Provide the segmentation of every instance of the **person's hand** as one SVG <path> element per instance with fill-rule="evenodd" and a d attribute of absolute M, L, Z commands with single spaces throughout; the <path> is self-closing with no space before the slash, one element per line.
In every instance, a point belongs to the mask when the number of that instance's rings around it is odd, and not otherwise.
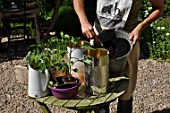
<path fill-rule="evenodd" d="M 131 42 L 132 43 L 135 45 L 138 40 L 139 42 L 142 31 L 142 26 L 139 24 L 130 34 L 129 32 L 130 36 L 129 39 Z"/>
<path fill-rule="evenodd" d="M 81 27 L 83 35 L 87 37 L 88 38 L 92 38 L 96 35 L 91 24 L 89 23 L 85 23 L 84 25 L 83 23 Z"/>

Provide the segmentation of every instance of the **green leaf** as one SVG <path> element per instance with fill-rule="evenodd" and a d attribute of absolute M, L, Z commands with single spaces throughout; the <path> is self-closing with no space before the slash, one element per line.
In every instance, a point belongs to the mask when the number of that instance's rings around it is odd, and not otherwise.
<path fill-rule="evenodd" d="M 67 33 L 66 35 L 65 33 L 64 38 L 69 39 L 70 37 Z"/>
<path fill-rule="evenodd" d="M 48 84 L 48 88 L 52 87 L 54 83 L 51 81 L 49 81 Z"/>
<path fill-rule="evenodd" d="M 63 37 L 64 37 L 64 33 L 62 32 L 60 32 L 60 36 Z"/>
<path fill-rule="evenodd" d="M 59 70 L 60 72 L 60 65 L 59 64 L 55 66 L 56 68 L 57 73 Z"/>
<path fill-rule="evenodd" d="M 72 70 L 77 73 L 78 71 L 78 69 L 76 68 Z"/>
<path fill-rule="evenodd" d="M 57 82 L 53 85 L 54 87 L 58 86 L 58 84 Z"/>
<path fill-rule="evenodd" d="M 88 45 L 82 45 L 82 48 L 95 50 L 94 48 Z"/>
<path fill-rule="evenodd" d="M 87 64 L 92 64 L 92 61 L 88 59 L 84 59 L 81 61 Z"/>
<path fill-rule="evenodd" d="M 54 83 L 51 81 L 49 81 L 49 84 L 52 86 Z"/>

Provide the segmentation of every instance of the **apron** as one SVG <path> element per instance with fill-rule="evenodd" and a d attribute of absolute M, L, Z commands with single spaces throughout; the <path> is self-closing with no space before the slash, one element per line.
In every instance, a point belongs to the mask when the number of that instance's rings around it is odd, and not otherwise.
<path fill-rule="evenodd" d="M 127 21 L 129 15 L 132 8 L 132 6 L 133 0 L 97 0 L 97 8 L 96 12 L 97 16 L 97 20 L 95 22 L 93 27 L 95 32 L 99 37 L 100 39 L 100 34 L 110 31 L 111 34 L 112 30 L 123 30 Z M 128 71 L 127 76 L 129 77 L 129 81 L 128 90 L 120 97 L 122 100 L 126 100 L 130 99 L 134 90 L 136 85 L 137 76 L 138 64 L 140 48 L 139 43 L 138 41 L 137 43 L 133 48 L 133 49 L 130 54 L 128 59 L 128 63 L 127 67 Z M 103 40 L 109 42 L 110 39 L 111 41 L 112 35 L 110 34 L 111 37 L 109 39 L 109 34 L 107 38 L 108 39 Z"/>
<path fill-rule="evenodd" d="M 97 8 L 96 12 L 97 16 L 97 20 L 95 22 L 94 26 L 95 26 L 99 27 L 100 25 L 100 28 L 96 28 L 99 35 L 102 31 L 99 30 L 117 29 L 123 29 L 124 27 L 130 12 L 130 9 L 131 11 L 133 1 L 131 0 L 97 0 Z"/>

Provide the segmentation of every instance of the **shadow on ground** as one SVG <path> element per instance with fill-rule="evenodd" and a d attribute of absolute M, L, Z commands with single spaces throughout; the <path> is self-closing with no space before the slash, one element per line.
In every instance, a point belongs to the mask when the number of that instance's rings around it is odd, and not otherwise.
<path fill-rule="evenodd" d="M 20 59 L 26 56 L 26 55 L 29 50 L 30 45 L 34 44 L 36 43 L 35 39 L 29 39 L 25 40 L 19 40 L 13 41 L 9 44 L 11 45 L 10 48 L 11 46 L 10 52 L 8 46 L 7 47 L 8 43 L 7 42 L 1 43 L 0 48 L 0 63 L 7 61 Z"/>
<path fill-rule="evenodd" d="M 170 113 L 170 108 L 165 108 L 167 109 L 153 111 L 152 113 Z"/>

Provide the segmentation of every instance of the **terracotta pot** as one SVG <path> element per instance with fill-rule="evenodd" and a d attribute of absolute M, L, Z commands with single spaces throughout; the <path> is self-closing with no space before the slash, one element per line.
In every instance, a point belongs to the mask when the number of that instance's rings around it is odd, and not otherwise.
<path fill-rule="evenodd" d="M 51 70 L 51 74 L 56 78 L 56 77 L 65 76 L 66 75 L 66 71 L 63 71 L 61 70 L 57 72 L 54 68 L 49 69 Z"/>

